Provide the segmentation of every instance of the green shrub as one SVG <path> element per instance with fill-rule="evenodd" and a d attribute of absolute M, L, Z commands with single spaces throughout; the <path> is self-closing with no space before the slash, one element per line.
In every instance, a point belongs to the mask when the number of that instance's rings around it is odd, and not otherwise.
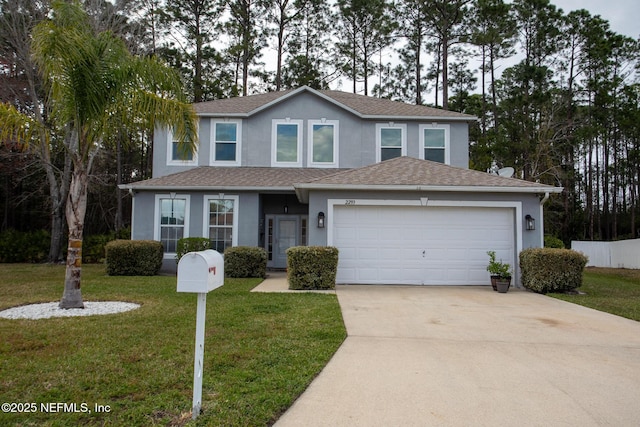
<path fill-rule="evenodd" d="M 105 258 L 105 247 L 107 243 L 115 239 L 115 233 L 102 235 L 92 235 L 84 237 L 83 242 L 82 253 L 83 263 L 97 263 L 104 262 Z"/>
<path fill-rule="evenodd" d="M 46 261 L 48 256 L 51 238 L 50 233 L 45 230 L 39 230 L 24 232 L 10 229 L 0 233 L 0 262 L 7 263 L 32 262 L 41 262 Z"/>
<path fill-rule="evenodd" d="M 200 237 L 188 237 L 179 239 L 177 243 L 176 254 L 176 262 L 179 262 L 180 258 L 185 254 L 191 252 L 197 252 L 209 249 L 211 248 L 211 243 L 208 238 Z"/>
<path fill-rule="evenodd" d="M 500 259 L 499 263 L 496 259 L 496 251 L 487 251 L 487 255 L 489 256 L 489 263 L 486 269 L 490 274 L 491 276 L 503 278 L 511 278 L 511 268 L 510 264 L 502 262 Z"/>
<path fill-rule="evenodd" d="M 226 277 L 239 278 L 247 278 L 251 277 L 262 278 L 266 277 L 267 255 L 265 249 L 259 247 L 239 246 L 227 248 L 224 253 L 224 269 Z"/>
<path fill-rule="evenodd" d="M 558 238 L 554 236 L 549 235 L 545 235 L 544 238 L 544 247 L 548 248 L 552 248 L 565 249 L 565 245 L 563 241 Z"/>
<path fill-rule="evenodd" d="M 586 256 L 578 252 L 566 249 L 546 248 L 531 248 L 522 251 L 519 256 L 523 287 L 539 293 L 570 291 L 577 288 L 582 285 L 582 274 L 588 260 Z"/>
<path fill-rule="evenodd" d="M 311 289 L 334 289 L 338 262 L 338 249 L 334 247 L 316 246 L 298 246 L 289 248 L 286 252 L 287 256 L 289 288 L 294 290 Z"/>
<path fill-rule="evenodd" d="M 160 242 L 151 240 L 115 240 L 110 242 L 105 246 L 106 260 L 106 270 L 108 275 L 115 276 L 151 276 L 156 275 L 162 266 L 163 252 L 163 247 Z"/>

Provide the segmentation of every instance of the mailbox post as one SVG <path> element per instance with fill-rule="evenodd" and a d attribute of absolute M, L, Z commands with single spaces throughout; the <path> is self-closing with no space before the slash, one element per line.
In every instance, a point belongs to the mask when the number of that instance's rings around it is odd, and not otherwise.
<path fill-rule="evenodd" d="M 197 252 L 190 252 L 184 255 L 179 261 L 177 275 L 177 292 L 184 292 L 197 293 L 196 333 L 195 342 L 194 377 L 192 418 L 194 419 L 199 415 L 202 404 L 202 390 L 205 328 L 206 306 L 207 293 L 224 285 L 224 261 L 221 254 L 214 250 L 206 250 Z"/>

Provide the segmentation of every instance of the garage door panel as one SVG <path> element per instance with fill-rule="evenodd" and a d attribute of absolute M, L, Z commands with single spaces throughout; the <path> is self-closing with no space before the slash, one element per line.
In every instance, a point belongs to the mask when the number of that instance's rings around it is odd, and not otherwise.
<path fill-rule="evenodd" d="M 436 207 L 390 206 L 335 206 L 333 214 L 333 244 L 340 250 L 337 283 L 368 283 L 454 285 L 488 285 L 489 278 L 486 268 L 488 258 L 486 254 L 487 250 L 495 250 L 498 258 L 513 265 L 515 251 L 514 220 L 513 208 Z"/>

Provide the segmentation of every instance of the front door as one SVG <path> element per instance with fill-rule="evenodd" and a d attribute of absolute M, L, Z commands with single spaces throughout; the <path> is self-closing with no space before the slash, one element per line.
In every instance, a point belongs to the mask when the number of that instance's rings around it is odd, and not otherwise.
<path fill-rule="evenodd" d="M 287 259 L 286 250 L 290 247 L 300 245 L 300 217 L 292 215 L 275 215 L 273 216 L 267 216 L 267 223 L 272 225 L 269 229 L 268 241 L 272 243 L 271 247 L 266 249 L 271 253 L 269 266 L 273 268 L 286 268 L 287 264 Z"/>

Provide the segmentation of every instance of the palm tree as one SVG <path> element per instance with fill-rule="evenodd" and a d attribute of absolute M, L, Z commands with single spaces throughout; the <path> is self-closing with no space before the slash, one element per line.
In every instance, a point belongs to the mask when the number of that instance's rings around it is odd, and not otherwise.
<path fill-rule="evenodd" d="M 96 155 L 108 146 L 114 135 L 122 129 L 152 129 L 158 124 L 172 127 L 184 150 L 192 152 L 197 142 L 196 117 L 191 106 L 186 101 L 178 74 L 154 58 L 140 58 L 131 55 L 123 41 L 109 32 L 96 32 L 91 26 L 88 16 L 78 2 L 53 1 L 51 18 L 39 24 L 33 31 L 32 52 L 36 64 L 44 79 L 48 92 L 51 119 L 56 129 L 63 132 L 66 150 L 74 164 L 66 210 L 69 239 L 64 292 L 60 304 L 61 308 L 84 308 L 80 287 L 83 231 L 87 200 L 88 181 Z M 44 140 L 35 137 L 44 131 L 28 116 L 18 112 L 12 106 L 4 105 L 0 107 L 0 137 L 16 139 L 26 145 Z"/>

